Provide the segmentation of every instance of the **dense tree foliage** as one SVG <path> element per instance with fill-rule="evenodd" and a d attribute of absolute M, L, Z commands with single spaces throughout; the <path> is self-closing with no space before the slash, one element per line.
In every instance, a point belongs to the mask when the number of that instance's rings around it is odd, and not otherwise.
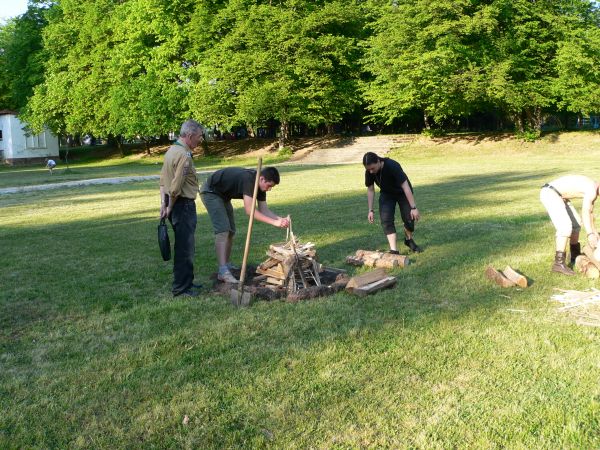
<path fill-rule="evenodd" d="M 420 113 L 424 127 L 437 126 L 462 118 L 492 113 L 506 117 L 519 129 L 539 129 L 546 114 L 560 112 L 583 114 L 600 111 L 600 18 L 596 2 L 587 0 L 372 0 L 365 2 L 350 0 L 58 0 L 51 3 L 31 3 L 27 13 L 0 26 L 0 108 L 18 109 L 35 130 L 45 124 L 58 133 L 145 138 L 166 134 L 188 116 L 224 130 L 236 126 L 246 126 L 251 133 L 267 124 L 279 123 L 282 140 L 288 135 L 292 123 L 330 131 L 335 124 L 366 109 L 371 113 L 362 120 L 391 124 Z"/>
<path fill-rule="evenodd" d="M 574 112 L 600 111 L 597 92 L 600 87 L 598 35 L 598 13 L 594 3 L 584 0 L 498 0 L 486 1 L 452 0 L 429 1 L 423 0 L 395 0 L 392 5 L 380 4 L 365 58 L 365 69 L 373 75 L 363 87 L 374 117 L 390 122 L 413 109 L 422 110 L 426 126 L 430 119 L 441 122 L 450 117 L 463 116 L 493 108 L 505 112 L 519 129 L 530 128 L 539 129 L 544 112 L 564 109 Z"/>
<path fill-rule="evenodd" d="M 44 16 L 45 9 L 33 3 L 26 13 L 9 21 L 0 28 L 0 109 L 18 110 L 24 107 L 33 93 L 33 88 L 43 80 L 45 54 L 42 43 L 42 30 L 46 23 Z"/>

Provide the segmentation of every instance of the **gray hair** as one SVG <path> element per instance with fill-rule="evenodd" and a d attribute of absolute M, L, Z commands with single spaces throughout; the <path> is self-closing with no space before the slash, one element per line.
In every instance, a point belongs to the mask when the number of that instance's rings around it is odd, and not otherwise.
<path fill-rule="evenodd" d="M 204 130 L 202 126 L 197 122 L 191 119 L 188 119 L 182 124 L 180 132 L 180 136 L 183 137 L 194 135 L 198 135 L 203 134 Z"/>

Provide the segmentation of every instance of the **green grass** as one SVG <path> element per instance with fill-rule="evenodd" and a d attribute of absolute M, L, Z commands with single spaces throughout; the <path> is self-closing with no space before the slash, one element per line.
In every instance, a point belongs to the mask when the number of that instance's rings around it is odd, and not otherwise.
<path fill-rule="evenodd" d="M 226 297 L 207 295 L 191 300 L 170 297 L 171 264 L 161 262 L 156 239 L 158 200 L 156 182 L 45 191 L 0 197 L 0 241 L 3 265 L 0 284 L 0 448 L 599 448 L 600 442 L 599 328 L 578 326 L 571 317 L 555 310 L 560 305 L 549 300 L 554 288 L 585 289 L 598 284 L 579 276 L 570 278 L 548 272 L 553 256 L 553 229 L 538 198 L 541 184 L 570 171 L 600 178 L 600 148 L 590 144 L 598 135 L 578 148 L 561 140 L 534 144 L 418 141 L 393 153 L 412 179 L 422 217 L 415 237 L 426 252 L 411 257 L 413 264 L 397 272 L 398 286 L 363 299 L 344 294 L 295 304 L 258 302 L 249 309 L 234 310 Z M 328 265 L 344 267 L 344 257 L 359 248 L 386 248 L 380 225 L 368 225 L 362 167 L 355 165 L 328 167 L 281 167 L 282 183 L 268 195 L 273 210 L 292 215 L 296 234 L 316 244 L 321 261 Z M 216 265 L 209 220 L 199 201 L 196 272 L 205 283 Z M 486 264 L 502 269 L 508 263 L 533 280 L 530 288 L 501 290 L 483 277 Z M 254 228 L 250 262 L 260 262 L 269 243 L 285 239 L 283 231 L 258 223 Z M 247 222 L 237 201 L 238 235 L 235 245 L 236 262 L 240 261 Z"/>

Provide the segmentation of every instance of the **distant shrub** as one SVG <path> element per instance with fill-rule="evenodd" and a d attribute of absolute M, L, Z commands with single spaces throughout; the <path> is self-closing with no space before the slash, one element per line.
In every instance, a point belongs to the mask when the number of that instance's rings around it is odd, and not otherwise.
<path fill-rule="evenodd" d="M 291 157 L 293 153 L 292 150 L 292 148 L 288 146 L 284 146 L 286 147 L 281 147 L 278 151 L 277 155 L 280 157 Z"/>
<path fill-rule="evenodd" d="M 446 134 L 446 130 L 445 130 L 441 128 L 430 128 L 428 129 L 423 129 L 421 133 L 422 135 L 426 137 L 433 138 L 442 136 Z"/>
<path fill-rule="evenodd" d="M 521 139 L 526 142 L 534 142 L 538 139 L 539 139 L 541 135 L 541 131 L 539 130 L 526 129 L 523 131 L 517 131 L 515 134 L 517 138 Z"/>

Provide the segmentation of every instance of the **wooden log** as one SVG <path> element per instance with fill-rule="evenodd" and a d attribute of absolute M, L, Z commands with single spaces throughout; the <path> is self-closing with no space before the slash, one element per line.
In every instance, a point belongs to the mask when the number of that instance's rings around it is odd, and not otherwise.
<path fill-rule="evenodd" d="M 588 258 L 592 264 L 594 264 L 600 271 L 600 261 L 599 261 L 595 258 L 594 251 L 589 245 L 590 244 L 586 244 L 583 249 L 583 254 L 585 254 Z"/>
<path fill-rule="evenodd" d="M 378 269 L 368 272 L 362 274 L 351 278 L 346 285 L 346 289 L 351 290 L 355 288 L 361 287 L 374 282 L 388 277 L 383 268 L 378 268 Z"/>
<path fill-rule="evenodd" d="M 360 258 L 356 256 L 348 256 L 345 261 L 347 264 L 355 266 L 362 266 L 364 265 L 364 261 Z"/>
<path fill-rule="evenodd" d="M 277 279 L 278 278 L 267 277 L 266 281 L 267 283 L 279 286 L 283 286 L 285 284 L 285 280 Z"/>
<path fill-rule="evenodd" d="M 528 285 L 527 278 L 521 274 L 517 272 L 509 266 L 507 265 L 503 271 L 503 275 L 511 281 L 522 288 L 526 288 Z"/>
<path fill-rule="evenodd" d="M 267 269 L 261 269 L 260 267 L 256 269 L 257 274 L 258 273 L 270 277 L 278 279 L 285 279 L 286 275 L 282 269 L 273 269 L 275 268 Z"/>
<path fill-rule="evenodd" d="M 362 287 L 354 288 L 351 293 L 361 296 L 365 296 L 383 289 L 391 287 L 395 285 L 397 281 L 395 277 L 390 276 L 385 278 L 363 286 Z"/>
<path fill-rule="evenodd" d="M 491 266 L 487 266 L 485 273 L 487 278 L 495 282 L 503 288 L 515 286 L 515 283 L 507 278 L 500 272 Z"/>
<path fill-rule="evenodd" d="M 585 254 L 577 256 L 575 263 L 575 268 L 579 270 L 579 272 L 583 273 L 587 278 L 592 279 L 596 279 L 600 278 L 600 271 L 590 260 Z"/>
<path fill-rule="evenodd" d="M 280 262 L 278 259 L 270 257 L 270 258 L 259 265 L 259 268 L 264 269 L 268 269 L 280 263 Z"/>
<path fill-rule="evenodd" d="M 346 259 L 346 263 L 357 266 L 364 265 L 368 267 L 378 267 L 389 268 L 404 267 L 411 263 L 406 255 L 398 255 L 375 251 L 361 250 L 357 250 L 355 254 L 347 257 Z"/>

